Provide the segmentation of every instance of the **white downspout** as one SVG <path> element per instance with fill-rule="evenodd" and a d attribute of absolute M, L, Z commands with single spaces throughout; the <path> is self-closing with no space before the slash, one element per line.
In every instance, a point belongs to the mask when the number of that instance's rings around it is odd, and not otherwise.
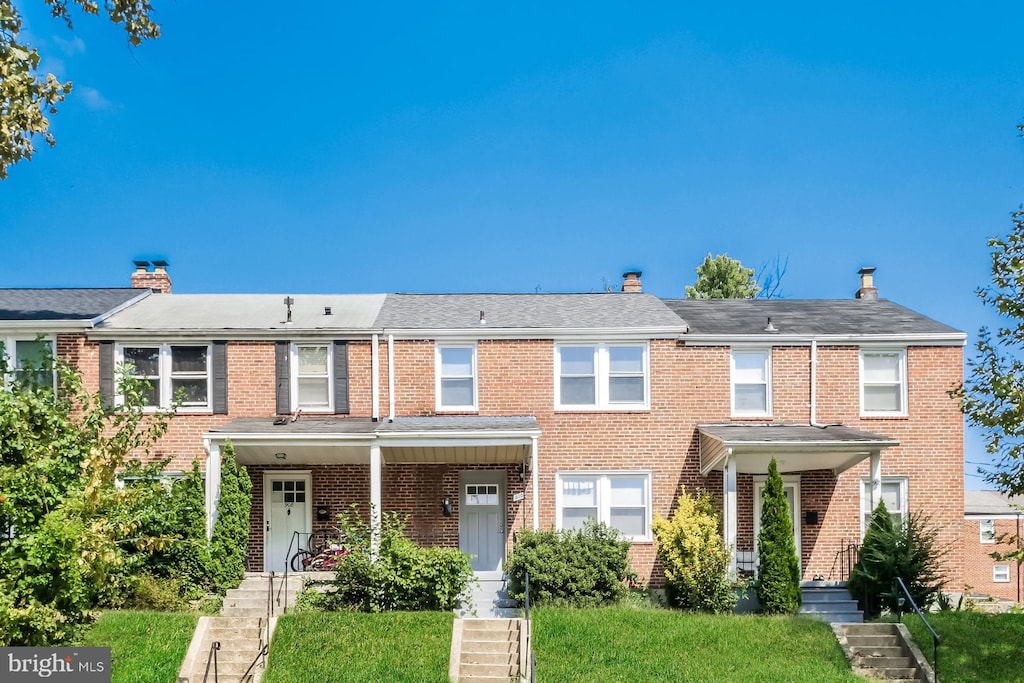
<path fill-rule="evenodd" d="M 372 335 L 371 360 L 371 384 L 372 402 L 371 417 L 372 421 L 377 422 L 379 418 L 379 351 L 378 347 L 379 343 L 379 335 L 375 333 Z"/>
<path fill-rule="evenodd" d="M 539 437 L 535 436 L 531 438 L 532 442 L 532 460 L 531 464 L 532 484 L 532 525 L 534 531 L 538 531 L 540 527 L 539 506 L 539 464 L 538 451 Z"/>
<path fill-rule="evenodd" d="M 809 423 L 812 426 L 822 428 L 827 425 L 817 423 L 816 388 L 817 362 L 817 339 L 812 337 L 810 349 L 810 368 L 809 375 L 810 392 Z"/>
<path fill-rule="evenodd" d="M 395 416 L 395 380 L 394 357 L 394 338 L 393 334 L 388 334 L 388 380 L 389 402 L 388 422 L 393 421 Z"/>

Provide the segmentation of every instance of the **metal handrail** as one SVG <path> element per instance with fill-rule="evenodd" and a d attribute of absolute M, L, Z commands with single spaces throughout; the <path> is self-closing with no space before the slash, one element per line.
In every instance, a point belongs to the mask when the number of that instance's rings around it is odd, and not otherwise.
<path fill-rule="evenodd" d="M 832 566 L 829 573 L 829 580 L 832 580 L 836 573 L 837 565 L 839 572 L 839 581 L 847 581 L 851 576 L 853 567 L 857 564 L 859 551 L 859 546 L 854 543 L 845 543 L 844 539 L 844 547 L 836 553 Z"/>
<path fill-rule="evenodd" d="M 256 656 L 239 680 L 239 683 L 251 683 L 254 679 L 253 670 L 261 658 L 265 656 L 268 652 L 269 644 L 263 644 Z"/>
<path fill-rule="evenodd" d="M 531 614 L 530 591 L 530 584 L 529 573 L 525 572 L 525 588 L 524 593 L 525 615 L 527 623 L 527 639 L 526 646 L 530 661 L 530 679 L 531 683 L 535 683 L 535 669 L 536 659 L 532 649 L 532 627 Z"/>
<path fill-rule="evenodd" d="M 300 534 L 304 533 L 308 533 L 311 539 L 313 534 L 309 532 L 305 532 L 294 531 L 287 550 L 284 565 L 284 580 L 282 586 L 278 591 L 277 600 L 279 605 L 281 602 L 281 592 L 283 589 L 284 595 L 283 615 L 287 613 L 288 603 L 288 577 L 293 546 L 297 552 L 300 547 Z"/>
<path fill-rule="evenodd" d="M 896 577 L 896 581 L 913 610 L 920 618 L 933 637 L 933 670 L 935 677 L 935 683 L 939 682 L 938 669 L 938 649 L 941 642 L 941 638 L 928 621 L 921 610 L 916 604 L 901 577 Z M 899 598 L 897 612 L 898 621 L 902 624 L 902 598 Z"/>
<path fill-rule="evenodd" d="M 214 683 L 218 683 L 217 650 L 218 652 L 221 646 L 220 641 L 213 641 L 210 650 L 208 657 L 203 679 L 203 683 L 207 683 L 209 675 L 210 667 L 212 661 L 214 672 Z"/>

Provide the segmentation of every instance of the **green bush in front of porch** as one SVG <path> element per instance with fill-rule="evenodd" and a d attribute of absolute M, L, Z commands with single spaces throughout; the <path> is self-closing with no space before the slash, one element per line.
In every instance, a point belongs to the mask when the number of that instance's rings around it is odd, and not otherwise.
<path fill-rule="evenodd" d="M 769 614 L 785 614 L 794 613 L 800 608 L 801 600 L 800 573 L 789 506 L 783 481 L 774 457 L 769 464 L 769 474 L 764 486 L 758 542 L 758 576 L 755 586 L 762 612 Z"/>
<path fill-rule="evenodd" d="M 511 554 L 504 566 L 509 582 L 508 595 L 521 603 L 525 600 L 525 575 L 529 574 L 531 600 L 536 603 L 586 607 L 613 604 L 628 594 L 628 584 L 636 581 L 636 574 L 630 569 L 628 555 L 630 543 L 621 539 L 616 529 L 590 519 L 580 529 L 556 531 L 520 531 Z"/>

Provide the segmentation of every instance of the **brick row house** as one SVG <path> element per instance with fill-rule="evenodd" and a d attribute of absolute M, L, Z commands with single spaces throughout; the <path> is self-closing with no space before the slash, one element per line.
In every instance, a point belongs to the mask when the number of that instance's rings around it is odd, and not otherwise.
<path fill-rule="evenodd" d="M 1024 499 L 989 490 L 965 491 L 965 508 L 963 537 L 964 559 L 964 584 L 970 587 L 969 593 L 1021 602 L 1023 583 L 1019 566 L 1014 560 L 994 558 L 992 553 L 1001 554 L 1019 551 L 1024 513 Z"/>
<path fill-rule="evenodd" d="M 248 569 L 283 570 L 294 534 L 329 533 L 336 514 L 354 503 L 408 516 L 410 536 L 422 543 L 462 547 L 481 577 L 497 576 L 519 529 L 574 528 L 590 517 L 612 524 L 632 543 L 633 567 L 654 587 L 663 581 L 654 553 L 653 518 L 670 514 L 680 493 L 706 487 L 720 503 L 736 569 L 754 566 L 761 488 L 772 456 L 785 475 L 803 578 L 831 575 L 839 550 L 859 540 L 875 500 L 884 500 L 895 516 L 924 509 L 942 529 L 940 543 L 959 542 L 963 520 L 963 419 L 946 392 L 961 381 L 964 334 L 878 297 L 866 268 L 857 297 L 849 300 L 664 300 L 642 291 L 638 273 L 626 273 L 622 292 L 589 294 L 464 294 L 296 295 L 172 294 L 165 263 L 139 263 L 125 298 L 73 329 L 38 324 L 14 340 L 10 332 L 32 314 L 31 296 L 48 290 L 0 290 L 0 336 L 8 352 L 40 331 L 80 368 L 89 386 L 116 403 L 115 369 L 124 364 L 151 383 L 150 405 L 167 407 L 176 393 L 185 399 L 157 451 L 178 471 L 200 458 L 207 473 L 208 523 L 216 514 L 219 460 L 228 441 L 254 481 Z M 944 559 L 950 586 L 962 585 L 963 559 L 959 546 Z"/>

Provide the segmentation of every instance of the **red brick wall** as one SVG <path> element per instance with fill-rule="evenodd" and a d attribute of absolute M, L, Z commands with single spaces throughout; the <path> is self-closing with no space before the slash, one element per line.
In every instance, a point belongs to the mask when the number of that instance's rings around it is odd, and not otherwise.
<path fill-rule="evenodd" d="M 1018 565 L 1012 560 L 997 560 L 991 557 L 990 553 L 1011 551 L 1016 547 L 1011 543 L 980 543 L 980 518 L 973 517 L 965 519 L 963 532 L 964 586 L 948 586 L 949 590 L 968 590 L 972 593 L 978 593 L 1018 601 L 1024 596 L 1024 588 Z M 1024 528 L 1024 521 L 1020 527 L 1017 519 L 994 519 L 996 540 L 1005 535 L 1007 539 L 1019 535 Z M 993 581 L 993 567 L 996 563 L 1008 565 L 1010 581 L 997 583 Z"/>

